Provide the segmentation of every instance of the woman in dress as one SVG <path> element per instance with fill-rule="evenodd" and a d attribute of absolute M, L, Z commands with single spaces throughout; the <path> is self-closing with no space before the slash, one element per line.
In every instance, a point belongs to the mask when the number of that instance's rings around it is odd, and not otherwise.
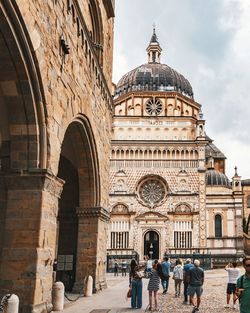
<path fill-rule="evenodd" d="M 131 260 L 129 277 L 130 283 L 130 287 L 132 292 L 131 301 L 131 305 L 132 309 L 140 309 L 142 306 L 142 286 L 143 288 L 142 281 L 142 276 L 141 278 L 139 274 L 138 276 L 139 271 L 139 267 L 137 264 L 136 260 L 133 259 Z"/>
<path fill-rule="evenodd" d="M 152 298 L 154 292 L 154 298 L 155 310 L 158 311 L 158 292 L 160 284 L 160 277 L 158 271 L 158 260 L 155 260 L 153 264 L 152 272 L 150 277 L 148 285 L 149 297 L 149 310 L 152 310 Z"/>

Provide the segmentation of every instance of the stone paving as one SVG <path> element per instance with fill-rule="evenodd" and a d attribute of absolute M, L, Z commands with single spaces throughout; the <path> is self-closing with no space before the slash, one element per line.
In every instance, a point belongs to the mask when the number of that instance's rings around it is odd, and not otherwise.
<path fill-rule="evenodd" d="M 76 302 L 70 304 L 66 303 L 63 313 L 128 313 L 141 313 L 145 311 L 148 304 L 148 297 L 147 286 L 148 282 L 145 278 L 143 281 L 143 306 L 141 310 L 134 310 L 130 309 L 130 300 L 126 300 L 125 296 L 128 288 L 128 275 L 125 279 L 120 276 L 118 278 L 108 273 L 107 278 L 108 288 L 103 291 L 96 294 L 91 297 L 87 297 L 81 298 Z M 237 302 L 237 309 L 228 308 L 224 308 L 226 298 L 227 272 L 223 269 L 205 271 L 205 277 L 204 292 L 202 298 L 202 303 L 200 309 L 200 313 L 222 313 L 239 312 L 238 306 Z M 171 277 L 170 279 L 170 285 L 168 294 L 164 295 L 162 294 L 162 290 L 159 291 L 159 303 L 160 311 L 165 313 L 191 313 L 192 309 L 191 305 L 183 305 L 183 295 L 179 298 L 175 298 L 174 293 L 174 283 Z M 243 269 L 240 270 L 243 274 Z"/>

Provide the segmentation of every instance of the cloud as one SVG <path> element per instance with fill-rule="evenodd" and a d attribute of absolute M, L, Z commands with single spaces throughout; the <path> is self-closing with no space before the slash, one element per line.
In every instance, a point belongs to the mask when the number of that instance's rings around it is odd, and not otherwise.
<path fill-rule="evenodd" d="M 202 104 L 203 113 L 206 120 L 206 131 L 218 147 L 227 157 L 227 168 L 231 176 L 233 165 L 240 163 L 239 172 L 245 178 L 250 178 L 250 168 L 249 164 L 250 144 L 249 136 L 250 132 L 250 60 L 249 56 L 250 46 L 250 0 L 212 0 L 208 1 L 192 0 L 157 0 L 153 1 L 147 0 L 118 0 L 116 4 L 115 47 L 114 68 L 114 79 L 116 83 L 123 74 L 147 61 L 146 49 L 152 33 L 152 23 L 156 22 L 156 31 L 163 50 L 162 55 L 162 61 L 184 75 L 190 82 L 193 88 L 196 101 Z"/>

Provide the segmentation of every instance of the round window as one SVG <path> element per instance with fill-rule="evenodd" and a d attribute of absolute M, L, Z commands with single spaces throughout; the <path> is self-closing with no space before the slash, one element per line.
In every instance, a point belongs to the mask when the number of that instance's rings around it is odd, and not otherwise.
<path fill-rule="evenodd" d="M 153 116 L 158 115 L 162 112 L 162 103 L 159 99 L 155 98 L 151 98 L 153 99 L 149 99 L 146 103 L 146 111 L 148 114 Z"/>
<path fill-rule="evenodd" d="M 165 197 L 166 193 L 166 187 L 164 183 L 159 179 L 155 178 L 151 178 L 142 182 L 139 186 L 138 192 L 139 198 L 143 204 L 152 208 L 156 206 L 161 204 L 161 203 Z"/>

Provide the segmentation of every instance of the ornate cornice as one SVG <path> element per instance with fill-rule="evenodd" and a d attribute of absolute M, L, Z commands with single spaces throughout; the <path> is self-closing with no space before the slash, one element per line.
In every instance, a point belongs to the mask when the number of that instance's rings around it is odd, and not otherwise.
<path fill-rule="evenodd" d="M 40 169 L 34 168 L 36 169 L 30 169 L 27 171 L 13 171 L 5 175 L 5 179 L 8 190 L 43 190 L 59 198 L 61 195 L 65 181 L 60 178 L 54 175 L 50 170 L 46 169 Z"/>
<path fill-rule="evenodd" d="M 76 209 L 76 213 L 78 216 L 79 217 L 98 218 L 99 218 L 104 221 L 109 222 L 110 218 L 110 214 L 105 208 L 101 207 L 85 208 L 77 207 Z"/>

